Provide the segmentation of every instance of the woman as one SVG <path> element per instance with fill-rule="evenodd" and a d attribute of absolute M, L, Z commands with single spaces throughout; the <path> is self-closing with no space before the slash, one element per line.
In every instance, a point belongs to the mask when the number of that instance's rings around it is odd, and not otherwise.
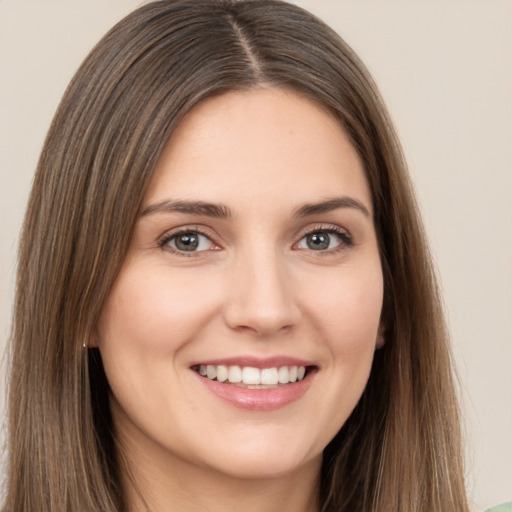
<path fill-rule="evenodd" d="M 50 129 L 36 175 L 21 242 L 10 383 L 7 511 L 129 510 L 193 510 L 464 511 L 466 507 L 458 418 L 447 339 L 437 289 L 420 221 L 397 140 L 373 82 L 357 57 L 327 26 L 299 8 L 276 1 L 155 1 L 134 12 L 110 31 L 87 58 L 68 88 Z"/>

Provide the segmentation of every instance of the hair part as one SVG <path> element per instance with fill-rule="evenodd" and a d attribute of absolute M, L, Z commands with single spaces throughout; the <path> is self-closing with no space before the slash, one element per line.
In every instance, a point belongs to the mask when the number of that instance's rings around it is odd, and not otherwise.
<path fill-rule="evenodd" d="M 298 7 L 275 0 L 162 0 L 148 3 L 117 24 L 90 53 L 68 87 L 49 130 L 38 165 L 21 237 L 11 350 L 8 473 L 6 507 L 10 512 L 103 510 L 112 512 L 124 510 L 119 458 L 109 407 L 108 385 L 97 349 L 81 349 L 93 338 L 101 309 L 123 262 L 145 190 L 163 146 L 186 113 L 206 97 L 234 90 L 245 90 L 268 85 L 292 90 L 323 106 L 338 119 L 362 159 L 371 191 L 385 284 L 384 320 L 386 344 L 376 355 L 367 388 L 350 418 L 325 450 L 322 472 L 322 511 L 467 512 L 458 415 L 448 340 L 436 280 L 400 146 L 375 84 L 355 53 L 324 23 Z"/>

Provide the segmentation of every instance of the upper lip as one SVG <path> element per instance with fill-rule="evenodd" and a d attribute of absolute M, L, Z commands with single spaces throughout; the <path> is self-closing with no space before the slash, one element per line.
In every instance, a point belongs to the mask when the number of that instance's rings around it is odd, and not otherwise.
<path fill-rule="evenodd" d="M 261 369 L 266 368 L 290 366 L 314 366 L 314 362 L 293 357 L 278 355 L 279 356 L 266 357 L 244 356 L 214 359 L 202 360 L 193 362 L 190 366 L 193 367 L 200 365 L 207 365 L 218 366 L 220 365 L 229 366 L 252 367 Z"/>

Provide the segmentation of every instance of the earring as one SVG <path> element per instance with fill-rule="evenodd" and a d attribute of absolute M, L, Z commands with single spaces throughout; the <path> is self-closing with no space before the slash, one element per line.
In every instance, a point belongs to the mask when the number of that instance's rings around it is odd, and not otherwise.
<path fill-rule="evenodd" d="M 379 329 L 376 341 L 376 349 L 379 349 L 383 347 L 385 343 L 385 331 L 383 327 L 379 327 Z"/>
<path fill-rule="evenodd" d="M 82 345 L 83 350 L 84 349 L 87 349 L 88 348 L 86 342 L 84 341 Z"/>

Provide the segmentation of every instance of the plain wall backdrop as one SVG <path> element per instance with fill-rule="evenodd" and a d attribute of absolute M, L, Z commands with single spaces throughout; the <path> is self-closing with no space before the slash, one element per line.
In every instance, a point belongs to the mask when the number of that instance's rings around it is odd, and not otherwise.
<path fill-rule="evenodd" d="M 468 488 L 477 510 L 512 498 L 512 0 L 303 0 L 297 3 L 317 14 L 339 32 L 362 58 L 378 83 L 402 141 L 441 278 L 461 384 L 467 428 Z M 83 58 L 102 35 L 118 20 L 143 2 L 138 0 L 0 0 L 0 354 L 5 351 L 13 298 L 16 247 L 30 185 L 43 139 L 64 89 Z M 3 419 L 6 364 L 1 367 L 0 415 Z"/>

